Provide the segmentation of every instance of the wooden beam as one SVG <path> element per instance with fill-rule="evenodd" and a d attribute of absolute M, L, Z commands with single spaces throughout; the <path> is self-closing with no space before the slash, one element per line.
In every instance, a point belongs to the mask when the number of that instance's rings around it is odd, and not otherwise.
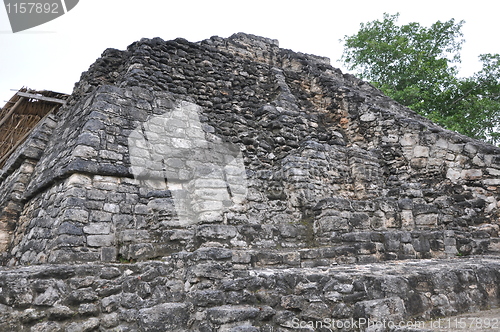
<path fill-rule="evenodd" d="M 46 97 L 41 95 L 28 93 L 19 91 L 18 93 L 17 91 L 17 95 L 28 98 L 40 100 L 50 102 L 56 103 L 64 105 L 66 104 L 66 101 L 61 99 L 56 98 Z"/>
<path fill-rule="evenodd" d="M 23 101 L 24 99 L 22 96 L 16 103 L 2 119 L 0 119 L 0 127 L 4 124 L 15 111 Z"/>

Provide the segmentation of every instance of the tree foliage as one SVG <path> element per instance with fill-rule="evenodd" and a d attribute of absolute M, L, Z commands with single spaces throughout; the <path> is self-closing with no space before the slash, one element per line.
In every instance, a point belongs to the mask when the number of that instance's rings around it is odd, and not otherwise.
<path fill-rule="evenodd" d="M 460 51 L 464 41 L 462 31 L 463 21 L 457 22 L 453 19 L 445 22 L 439 21 L 426 28 L 415 22 L 404 25 L 396 25 L 399 15 L 384 14 L 384 19 L 361 24 L 358 33 L 343 39 L 344 49 L 342 60 L 348 69 L 356 71 L 361 78 L 369 81 L 390 97 L 451 130 L 457 131 L 472 137 L 496 143 L 500 142 L 500 135 L 498 131 L 500 127 L 500 54 L 481 54 L 480 58 L 484 68 L 469 78 L 459 78 L 456 64 L 460 63 Z"/>

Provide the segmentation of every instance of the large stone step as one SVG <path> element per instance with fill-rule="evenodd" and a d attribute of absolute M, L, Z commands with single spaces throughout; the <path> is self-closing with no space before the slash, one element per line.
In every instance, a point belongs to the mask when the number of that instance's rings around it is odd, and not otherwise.
<path fill-rule="evenodd" d="M 441 317 L 489 309 L 498 306 L 500 301 L 500 256 L 492 256 L 390 261 L 365 264 L 343 264 L 331 266 L 293 268 L 265 267 L 244 268 L 233 261 L 232 251 L 219 248 L 204 248 L 192 253 L 180 253 L 157 261 L 123 264 L 43 265 L 0 269 L 0 331 L 256 331 L 322 331 L 319 327 L 343 326 L 342 331 L 423 331 L 423 323 Z"/>

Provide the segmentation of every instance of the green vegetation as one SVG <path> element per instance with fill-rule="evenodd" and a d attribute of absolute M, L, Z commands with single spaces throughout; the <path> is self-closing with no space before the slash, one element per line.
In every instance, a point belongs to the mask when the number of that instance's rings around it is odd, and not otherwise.
<path fill-rule="evenodd" d="M 118 261 L 123 264 L 131 264 L 136 262 L 136 260 L 131 258 L 125 258 L 124 256 L 120 255 L 118 257 Z"/>
<path fill-rule="evenodd" d="M 462 31 L 463 21 L 457 22 L 452 19 L 446 22 L 437 22 L 428 28 L 414 22 L 404 25 L 396 25 L 399 15 L 384 14 L 384 19 L 361 24 L 357 34 L 343 37 L 344 52 L 341 60 L 348 69 L 354 71 L 363 79 L 367 80 L 395 100 L 451 130 L 456 131 L 471 137 L 488 141 L 494 144 L 500 144 L 500 54 L 483 54 L 478 57 L 483 65 L 482 70 L 467 78 L 458 77 L 458 69 L 456 64 L 460 62 L 460 52 L 464 41 Z"/>

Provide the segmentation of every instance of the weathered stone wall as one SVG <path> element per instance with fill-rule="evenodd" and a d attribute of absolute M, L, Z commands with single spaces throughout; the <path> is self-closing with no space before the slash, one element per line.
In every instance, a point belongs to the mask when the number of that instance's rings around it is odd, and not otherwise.
<path fill-rule="evenodd" d="M 81 264 L 2 269 L 0 277 L 0 303 L 4 305 L 6 321 L 13 330 L 143 330 L 260 331 L 282 328 L 294 317 L 317 319 L 328 312 L 338 318 L 359 317 L 426 318 L 498 305 L 497 262 L 493 259 L 473 265 L 470 261 L 444 260 L 437 264 L 427 261 L 387 265 L 392 274 L 408 268 L 407 274 L 392 278 L 375 271 L 386 261 L 491 254 L 499 253 L 500 187 L 500 149 L 445 130 L 396 103 L 370 85 L 330 66 L 328 59 L 280 49 L 276 40 L 241 34 L 226 39 L 215 37 L 194 44 L 184 40 L 143 39 L 122 51 L 109 49 L 83 74 L 66 106 L 41 125 L 9 160 L 0 175 L 0 247 L 4 265 L 55 264 Z M 127 265 L 116 263 L 150 259 L 163 261 Z M 141 286 L 126 288 L 136 277 Z M 390 291 L 393 281 L 402 293 Z M 351 278 L 348 286 L 337 274 Z M 445 272 L 434 274 L 442 262 Z M 16 289 L 11 280 L 23 280 Z M 462 269 L 473 272 L 465 278 Z"/>
<path fill-rule="evenodd" d="M 145 40 L 132 44 L 126 51 L 109 50 L 84 74 L 65 110 L 24 194 L 26 206 L 20 220 L 12 222 L 20 225 L 9 249 L 14 255 L 9 264 L 105 260 L 157 257 L 183 249 L 193 250 L 204 242 L 217 241 L 229 247 L 254 248 L 301 248 L 342 244 L 342 233 L 368 232 L 440 230 L 432 253 L 467 254 L 485 251 L 484 238 L 497 237 L 499 172 L 498 148 L 444 130 L 397 104 L 369 85 L 331 67 L 325 59 L 280 49 L 274 40 L 238 34 L 228 39 L 214 38 L 201 42 Z M 226 165 L 212 161 L 209 180 L 218 185 L 198 188 L 192 178 L 202 176 L 201 164 L 217 154 L 217 146 L 235 147 L 242 161 L 232 169 L 244 168 L 244 175 L 231 183 Z M 425 250 L 403 241 L 394 257 L 429 257 Z M 165 172 L 156 169 L 153 161 L 147 167 L 136 162 L 158 159 Z M 197 200 L 199 206 L 197 211 L 180 211 L 179 205 L 191 205 Z M 192 108 L 193 119 L 172 118 Z M 190 170 L 196 174 L 171 173 L 173 169 Z M 134 173 L 134 168 L 149 178 L 149 182 Z M 171 143 L 152 144 L 154 137 Z M 210 199 L 210 195 L 225 197 L 218 202 Z M 215 206 L 226 198 L 230 206 Z M 377 257 L 392 257 L 373 249 Z M 235 182 L 242 182 L 237 197 Z M 183 200 L 178 197 L 187 193 L 191 195 Z M 220 166 L 225 174 L 215 174 Z"/>
<path fill-rule="evenodd" d="M 298 268 L 299 258 L 291 253 L 279 268 L 253 262 L 249 252 L 219 248 L 205 248 L 190 252 L 179 252 L 162 261 L 131 264 L 47 265 L 0 270 L 0 329 L 7 331 L 251 331 L 296 331 L 302 325 L 305 332 L 322 329 L 307 329 L 308 324 L 322 324 L 324 331 L 334 319 L 340 326 L 371 319 L 371 328 L 367 323 L 356 328 L 330 329 L 334 331 L 400 331 L 391 325 L 424 322 L 435 318 L 498 306 L 500 299 L 500 266 L 497 259 L 428 260 L 379 264 L 330 266 L 322 269 Z"/>

